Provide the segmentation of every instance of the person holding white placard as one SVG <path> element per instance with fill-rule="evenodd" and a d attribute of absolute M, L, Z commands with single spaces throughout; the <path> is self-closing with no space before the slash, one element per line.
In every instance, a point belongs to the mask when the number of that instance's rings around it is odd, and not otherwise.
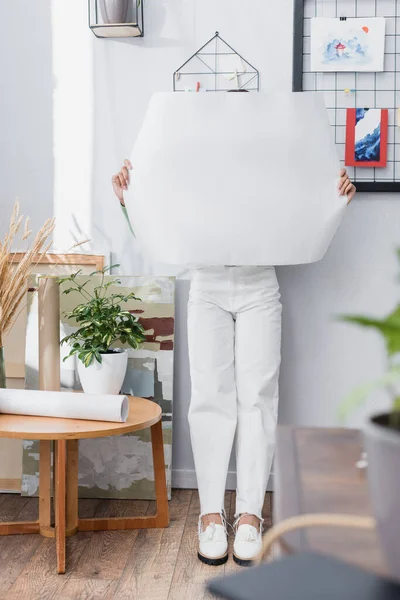
<path fill-rule="evenodd" d="M 188 312 L 188 337 L 192 391 L 189 415 L 191 438 L 200 498 L 201 512 L 199 520 L 199 559 L 208 564 L 217 565 L 224 564 L 228 558 L 224 495 L 230 456 L 236 434 L 237 493 L 236 498 L 234 561 L 248 567 L 261 549 L 262 523 L 262 509 L 273 457 L 275 432 L 277 420 L 281 333 L 281 307 L 279 289 L 274 267 L 221 266 L 195 269 L 192 278 Z M 129 160 L 125 160 L 120 172 L 113 176 L 112 185 L 133 233 L 124 202 L 124 190 L 128 189 L 132 166 Z M 340 195 L 347 195 L 349 204 L 356 191 L 344 168 L 340 173 L 338 187 Z"/>

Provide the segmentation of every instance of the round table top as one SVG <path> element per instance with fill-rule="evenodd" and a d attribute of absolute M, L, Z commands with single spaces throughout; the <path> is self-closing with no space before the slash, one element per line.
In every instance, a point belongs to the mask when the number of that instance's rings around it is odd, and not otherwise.
<path fill-rule="evenodd" d="M 161 407 L 153 401 L 131 396 L 129 400 L 129 415 L 126 423 L 47 417 L 0 414 L 0 438 L 17 438 L 35 440 L 51 440 L 70 439 L 93 438 L 117 435 L 144 429 L 153 425 L 161 420 L 162 414 Z"/>

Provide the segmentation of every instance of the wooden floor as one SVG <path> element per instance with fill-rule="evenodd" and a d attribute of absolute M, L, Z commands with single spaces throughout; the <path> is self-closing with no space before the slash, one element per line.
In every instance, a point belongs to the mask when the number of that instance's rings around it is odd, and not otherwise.
<path fill-rule="evenodd" d="M 210 567 L 203 564 L 197 559 L 197 525 L 199 510 L 199 501 L 197 491 L 185 490 L 174 490 L 170 506 L 170 525 L 167 529 L 118 532 L 79 533 L 67 540 L 67 574 L 58 576 L 55 572 L 55 555 L 54 540 L 34 535 L 0 537 L 0 599 L 43 600 L 47 599 L 68 600 L 110 599 L 123 600 L 210 600 L 214 597 L 205 590 L 205 582 L 212 577 L 229 573 L 241 569 L 232 561 L 231 554 L 227 564 L 220 567 Z M 155 510 L 155 503 L 150 501 L 104 500 L 80 500 L 80 516 L 122 516 L 130 514 L 152 514 Z M 0 494 L 0 521 L 32 520 L 37 518 L 37 499 L 8 494 Z M 229 520 L 233 520 L 235 497 L 234 492 L 227 492 L 225 502 Z M 265 528 L 271 525 L 271 495 L 267 493 L 264 506 Z"/>

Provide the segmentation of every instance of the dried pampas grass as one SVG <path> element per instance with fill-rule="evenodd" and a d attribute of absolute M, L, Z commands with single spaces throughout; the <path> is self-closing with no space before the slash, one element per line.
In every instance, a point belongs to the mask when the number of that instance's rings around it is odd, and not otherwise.
<path fill-rule="evenodd" d="M 32 268 L 37 265 L 42 256 L 47 253 L 53 243 L 48 241 L 55 227 L 55 219 L 48 219 L 36 234 L 26 250 L 21 261 L 13 264 L 13 253 L 11 248 L 29 239 L 33 233 L 29 228 L 29 219 L 20 214 L 20 202 L 16 201 L 11 217 L 9 229 L 3 241 L 0 241 L 0 348 L 2 347 L 4 334 L 10 329 L 19 313 L 20 306 L 26 295 L 27 285 Z"/>

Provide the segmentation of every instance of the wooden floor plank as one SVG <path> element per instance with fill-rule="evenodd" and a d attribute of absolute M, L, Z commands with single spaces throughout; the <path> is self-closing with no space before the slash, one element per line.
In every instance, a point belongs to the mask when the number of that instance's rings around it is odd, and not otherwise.
<path fill-rule="evenodd" d="M 119 579 L 122 575 L 129 555 L 139 530 L 132 530 L 130 531 L 104 531 L 92 533 L 90 540 L 76 569 L 74 569 L 73 578 L 79 578 L 115 580 Z M 109 505 L 105 512 L 104 517 L 125 516 L 132 516 L 145 515 L 149 506 L 149 501 L 137 500 L 113 500 Z"/>
<path fill-rule="evenodd" d="M 123 574 L 115 596 L 115 600 L 167 600 L 170 587 L 188 512 L 192 495 L 192 490 L 174 490 L 169 506 L 170 516 L 170 523 L 169 528 L 140 530 L 135 540 Z"/>
<path fill-rule="evenodd" d="M 61 600 L 111 600 L 115 599 L 115 594 L 118 584 L 118 580 L 95 579 L 76 579 L 70 578 L 67 583 L 62 589 L 62 595 L 58 597 Z"/>
<path fill-rule="evenodd" d="M 198 546 L 198 538 L 197 533 L 198 519 L 200 512 L 200 508 L 198 492 L 194 491 L 192 496 L 181 544 L 177 559 L 168 600 L 203 600 L 205 593 L 205 582 L 209 579 L 223 574 L 224 570 L 223 566 L 215 567 L 204 564 L 197 558 Z"/>
<path fill-rule="evenodd" d="M 39 515 L 39 505 L 38 498 L 34 497 L 26 498 L 28 501 L 23 506 L 17 515 L 17 520 L 34 520 L 38 519 Z"/>
<path fill-rule="evenodd" d="M 76 570 L 82 555 L 91 538 L 91 534 L 80 533 L 67 539 L 67 560 L 66 567 L 68 572 L 64 575 L 57 575 L 56 570 L 56 556 L 54 539 L 48 538 L 43 538 L 39 535 L 34 536 L 41 542 L 36 551 L 10 589 L 6 596 L 6 600 L 57 600 L 63 598 L 63 589 L 72 573 Z M 107 508 L 109 501 L 93 501 L 82 508 L 86 517 L 102 516 Z M 23 545 L 26 536 L 25 535 L 19 544 Z"/>
<path fill-rule="evenodd" d="M 0 522 L 13 521 L 21 510 L 30 502 L 30 498 L 21 496 L 16 494 L 1 494 L 0 501 Z"/>
<path fill-rule="evenodd" d="M 231 527 L 228 527 L 228 531 L 229 535 L 228 539 L 229 555 L 229 559 L 225 566 L 225 574 L 228 575 L 237 571 L 241 570 L 241 567 L 234 562 L 233 557 L 233 553 L 234 533 Z M 233 525 L 236 506 L 236 493 L 232 491 L 231 496 L 230 508 L 229 513 L 227 513 L 228 520 L 231 525 Z"/>
<path fill-rule="evenodd" d="M 110 503 L 110 500 L 98 499 L 80 499 L 79 502 L 79 518 L 84 518 L 103 517 Z"/>
<path fill-rule="evenodd" d="M 67 575 L 57 575 L 55 571 L 56 563 L 54 541 L 37 535 L 13 536 L 0 538 L 0 599 L 13 600 L 84 600 L 101 598 L 107 600 L 214 600 L 213 596 L 207 591 L 205 585 L 208 579 L 241 569 L 232 560 L 233 535 L 229 537 L 230 556 L 227 564 L 220 567 L 210 567 L 200 562 L 197 557 L 197 523 L 200 510 L 197 490 L 174 490 L 170 504 L 171 523 L 169 528 L 110 532 L 81 532 L 67 540 Z M 79 501 L 79 514 L 84 518 L 155 513 L 155 503 L 144 501 L 103 500 L 85 499 Z M 22 498 L 16 495 L 0 495 L 0 520 L 35 520 L 38 513 L 38 500 L 34 498 Z M 225 501 L 228 520 L 233 521 L 236 497 L 234 492 L 226 492 Z M 267 493 L 264 506 L 265 529 L 271 525 L 272 495 Z"/>
<path fill-rule="evenodd" d="M 42 542 L 43 538 L 37 535 L 34 534 L 30 535 L 17 535 L 0 537 L 0 598 L 5 598 L 7 593 L 37 549 Z M 14 520 L 36 520 L 38 517 L 38 500 L 35 498 L 25 498 L 12 494 L 8 494 L 8 499 L 0 504 L 0 520 L 4 520 L 6 515 L 3 510 L 7 512 L 7 521 L 10 516 Z"/>

